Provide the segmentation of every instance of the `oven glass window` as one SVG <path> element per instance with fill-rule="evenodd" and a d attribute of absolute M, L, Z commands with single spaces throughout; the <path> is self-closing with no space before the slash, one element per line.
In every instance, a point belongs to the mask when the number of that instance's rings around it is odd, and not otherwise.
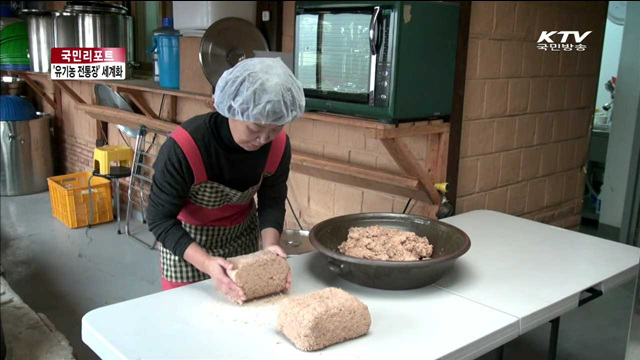
<path fill-rule="evenodd" d="M 309 14 L 299 14 L 296 18 L 296 75 L 305 89 L 323 97 L 364 103 L 368 102 L 371 61 L 369 41 L 369 26 L 371 19 L 371 13 L 357 11 L 349 12 L 343 12 L 334 13 L 328 12 Z"/>

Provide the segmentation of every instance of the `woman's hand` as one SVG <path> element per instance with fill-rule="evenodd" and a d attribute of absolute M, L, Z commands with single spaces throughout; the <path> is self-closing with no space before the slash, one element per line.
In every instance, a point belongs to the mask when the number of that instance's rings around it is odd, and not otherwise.
<path fill-rule="evenodd" d="M 205 271 L 211 278 L 214 284 L 219 291 L 230 298 L 236 303 L 241 304 L 247 299 L 242 289 L 235 284 L 228 274 L 229 272 L 234 270 L 234 265 L 222 257 L 209 257 L 205 262 Z"/>
<path fill-rule="evenodd" d="M 266 250 L 270 251 L 279 256 L 285 259 L 287 258 L 287 256 L 283 249 L 278 245 L 270 245 L 263 248 Z M 285 292 L 289 290 L 291 286 L 291 280 L 292 280 L 291 276 L 291 272 L 289 271 L 285 288 Z"/>
<path fill-rule="evenodd" d="M 264 250 L 268 250 L 277 255 L 285 259 L 287 258 L 287 256 L 283 249 L 278 245 L 269 245 L 265 247 Z"/>

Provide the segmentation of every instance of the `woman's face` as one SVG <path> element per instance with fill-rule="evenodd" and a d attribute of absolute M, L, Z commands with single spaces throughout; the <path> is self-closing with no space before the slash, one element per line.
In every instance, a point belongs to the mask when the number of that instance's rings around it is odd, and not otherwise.
<path fill-rule="evenodd" d="M 283 128 L 283 125 L 260 125 L 248 122 L 236 120 L 231 118 L 229 120 L 229 126 L 234 140 L 239 146 L 248 151 L 255 151 L 259 149 L 264 145 L 274 140 Z"/>

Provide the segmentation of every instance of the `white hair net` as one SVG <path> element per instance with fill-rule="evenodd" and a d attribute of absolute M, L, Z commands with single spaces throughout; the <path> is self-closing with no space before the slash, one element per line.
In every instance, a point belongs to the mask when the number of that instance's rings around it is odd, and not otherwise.
<path fill-rule="evenodd" d="M 302 86 L 287 66 L 278 58 L 251 58 L 242 61 L 223 73 L 215 88 L 214 98 L 217 111 L 225 117 L 260 124 L 267 124 L 282 125 L 292 121 L 303 114 L 305 106 L 305 98 Z"/>

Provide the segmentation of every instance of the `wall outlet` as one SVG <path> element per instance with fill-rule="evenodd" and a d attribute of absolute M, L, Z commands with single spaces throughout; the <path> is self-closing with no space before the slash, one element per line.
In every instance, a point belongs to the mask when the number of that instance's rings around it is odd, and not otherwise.
<path fill-rule="evenodd" d="M 268 11 L 263 11 L 262 14 L 262 20 L 263 22 L 267 22 L 270 21 L 270 12 Z"/>

